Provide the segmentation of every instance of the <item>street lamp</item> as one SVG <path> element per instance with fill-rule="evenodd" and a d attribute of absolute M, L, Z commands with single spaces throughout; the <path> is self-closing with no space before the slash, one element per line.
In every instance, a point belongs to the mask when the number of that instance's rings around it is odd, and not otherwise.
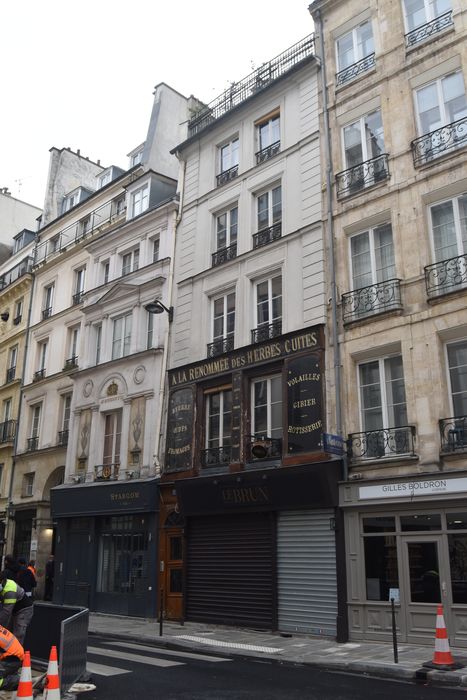
<path fill-rule="evenodd" d="M 173 320 L 173 315 L 174 311 L 173 306 L 167 307 L 159 300 L 154 301 L 149 303 L 144 306 L 148 313 L 155 314 L 162 314 L 164 311 L 168 313 L 168 319 L 170 324 Z"/>

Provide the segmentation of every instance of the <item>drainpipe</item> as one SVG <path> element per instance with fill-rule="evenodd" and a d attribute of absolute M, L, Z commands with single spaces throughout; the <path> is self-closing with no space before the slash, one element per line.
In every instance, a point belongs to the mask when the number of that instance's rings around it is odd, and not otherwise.
<path fill-rule="evenodd" d="M 27 355 L 29 346 L 30 327 L 35 281 L 35 275 L 33 272 L 31 285 L 26 330 L 26 336 L 24 348 L 20 389 L 19 402 L 17 416 L 17 422 L 13 446 L 13 452 L 11 469 L 8 493 L 8 504 L 6 510 L 4 544 L 8 544 L 11 517 L 10 512 L 12 501 L 13 490 L 17 451 L 18 447 L 18 439 L 24 394 L 23 393 Z"/>
<path fill-rule="evenodd" d="M 154 454 L 154 458 L 156 469 L 156 476 L 160 476 L 161 472 L 161 461 L 159 453 L 161 443 L 163 420 L 163 414 L 165 411 L 165 392 L 169 347 L 171 340 L 171 330 L 172 324 L 168 321 L 164 337 L 164 343 L 160 382 L 159 388 L 158 415 L 156 429 L 156 440 Z M 185 182 L 185 169 L 186 165 L 185 161 L 181 161 L 182 165 L 180 171 L 180 195 L 178 211 L 173 213 L 173 233 L 168 280 L 168 300 L 166 305 L 169 309 L 172 306 L 173 294 L 173 284 L 176 242 L 176 236 L 182 213 Z M 179 153 L 177 152 L 177 158 L 181 160 Z"/>
<path fill-rule="evenodd" d="M 327 88 L 326 65 L 324 45 L 323 24 L 320 9 L 314 13 L 313 18 L 317 24 L 320 48 L 321 80 L 321 86 L 323 110 L 326 181 L 326 197 L 327 225 L 331 286 L 331 330 L 333 342 L 333 357 L 335 384 L 335 417 L 336 433 L 342 437 L 341 373 L 341 365 L 338 322 L 337 317 L 337 293 L 335 259 L 334 232 L 334 224 L 332 208 L 333 176 L 331 142 Z M 343 454 L 343 479 L 347 482 L 348 474 L 347 455 Z M 309 9 L 311 15 L 311 5 Z"/>

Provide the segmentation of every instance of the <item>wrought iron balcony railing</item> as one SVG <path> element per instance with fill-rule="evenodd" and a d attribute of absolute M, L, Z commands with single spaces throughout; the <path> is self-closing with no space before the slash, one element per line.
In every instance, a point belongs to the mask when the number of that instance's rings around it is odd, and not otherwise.
<path fill-rule="evenodd" d="M 14 440 L 16 429 L 16 420 L 7 420 L 0 424 L 0 443 L 10 442 Z"/>
<path fill-rule="evenodd" d="M 207 357 L 210 358 L 215 357 L 230 351 L 234 350 L 234 338 L 233 334 L 224 338 L 220 338 L 215 340 L 207 345 Z"/>
<path fill-rule="evenodd" d="M 15 378 L 16 374 L 16 366 L 11 366 L 13 367 L 8 368 L 6 374 L 6 383 L 12 382 Z"/>
<path fill-rule="evenodd" d="M 48 307 L 43 309 L 42 310 L 42 319 L 44 320 L 51 317 L 52 313 L 52 307 Z"/>
<path fill-rule="evenodd" d="M 440 419 L 439 424 L 441 444 L 441 453 L 452 452 L 463 452 L 467 451 L 467 416 L 458 416 L 454 417 Z"/>
<path fill-rule="evenodd" d="M 420 26 L 406 34 L 405 35 L 406 48 L 409 48 L 432 37 L 432 36 L 453 25 L 452 10 L 451 10 L 427 23 Z"/>
<path fill-rule="evenodd" d="M 220 173 L 216 176 L 217 186 L 221 186 L 234 179 L 238 176 L 238 164 Z"/>
<path fill-rule="evenodd" d="M 255 153 L 256 159 L 256 163 L 259 164 L 268 160 L 280 152 L 280 141 L 277 141 L 259 151 Z"/>
<path fill-rule="evenodd" d="M 218 250 L 212 254 L 212 267 L 215 267 L 235 258 L 236 258 L 237 254 L 237 242 L 229 246 Z"/>
<path fill-rule="evenodd" d="M 37 437 L 32 437 L 27 439 L 27 451 L 36 451 L 38 448 L 38 442 L 39 438 Z"/>
<path fill-rule="evenodd" d="M 258 435 L 256 436 L 251 436 L 247 444 L 246 457 L 247 461 L 253 461 L 269 459 L 277 459 L 282 457 L 282 438 L 274 438 L 263 435 Z"/>
<path fill-rule="evenodd" d="M 12 268 L 0 276 L 0 291 L 4 290 L 8 286 L 27 273 L 31 272 L 33 263 L 33 258 L 29 256 L 18 263 Z"/>
<path fill-rule="evenodd" d="M 58 431 L 58 437 L 57 444 L 61 446 L 67 446 L 68 442 L 69 432 L 69 430 Z"/>
<path fill-rule="evenodd" d="M 112 464 L 99 465 L 95 465 L 94 470 L 95 480 L 114 480 L 118 479 L 118 475 L 119 471 L 120 463 L 110 463 Z"/>
<path fill-rule="evenodd" d="M 385 153 L 367 161 L 363 162 L 337 174 L 336 176 L 337 188 L 337 196 L 340 198 L 352 195 L 385 180 L 389 179 L 389 171 L 388 160 L 389 154 Z"/>
<path fill-rule="evenodd" d="M 74 293 L 72 297 L 72 303 L 73 305 L 77 305 L 81 303 L 83 300 L 84 293 L 83 291 L 79 291 L 79 292 Z"/>
<path fill-rule="evenodd" d="M 64 371 L 73 369 L 78 367 L 78 356 L 74 355 L 73 356 L 65 360 Z"/>
<path fill-rule="evenodd" d="M 223 466 L 230 464 L 231 458 L 231 446 L 222 446 L 224 447 L 210 448 L 201 451 L 201 466 L 205 468 Z"/>
<path fill-rule="evenodd" d="M 415 426 L 402 426 L 395 428 L 384 428 L 382 429 L 350 434 L 348 440 L 348 444 L 349 458 L 353 461 L 376 459 L 400 456 L 414 456 L 415 436 Z"/>
<path fill-rule="evenodd" d="M 241 81 L 234 83 L 218 97 L 210 103 L 201 107 L 191 118 L 188 125 L 188 136 L 192 137 L 253 95 L 259 92 L 300 63 L 314 55 L 314 35 L 309 35 L 272 60 L 263 64 Z"/>
<path fill-rule="evenodd" d="M 14 325 L 18 325 L 20 324 L 22 319 L 22 315 L 18 315 L 13 319 L 13 323 Z"/>
<path fill-rule="evenodd" d="M 463 146 L 467 145 L 467 116 L 452 123 L 439 128 L 420 137 L 412 141 L 411 146 L 414 165 L 419 166 L 429 163 L 434 159 L 445 154 L 453 151 Z"/>
<path fill-rule="evenodd" d="M 33 382 L 38 381 L 46 377 L 46 371 L 45 367 L 34 372 L 33 378 Z"/>
<path fill-rule="evenodd" d="M 339 86 L 351 81 L 371 69 L 376 65 L 375 53 L 373 52 L 359 61 L 338 72 L 336 75 L 336 84 Z"/>
<path fill-rule="evenodd" d="M 251 343 L 257 343 L 269 340 L 276 337 L 280 336 L 282 333 L 282 321 L 283 320 L 279 319 L 270 324 L 263 324 L 259 325 L 256 329 L 252 329 L 251 334 L 252 339 Z"/>
<path fill-rule="evenodd" d="M 282 226 L 281 222 L 277 222 L 270 227 L 262 229 L 253 235 L 253 249 L 255 249 L 266 245 L 281 237 L 281 230 Z"/>
<path fill-rule="evenodd" d="M 428 298 L 435 298 L 442 295 L 465 288 L 467 288 L 467 253 L 460 256 L 435 263 L 425 267 L 425 281 Z"/>
<path fill-rule="evenodd" d="M 342 301 L 343 319 L 344 323 L 348 323 L 362 319 L 371 316 L 389 311 L 398 310 L 402 309 L 400 283 L 400 279 L 393 279 L 387 281 L 364 287 L 342 295 Z"/>

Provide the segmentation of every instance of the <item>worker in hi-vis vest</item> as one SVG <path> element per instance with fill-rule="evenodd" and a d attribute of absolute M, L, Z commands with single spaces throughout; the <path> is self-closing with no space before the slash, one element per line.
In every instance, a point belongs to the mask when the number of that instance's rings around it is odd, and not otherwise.
<path fill-rule="evenodd" d="M 33 616 L 33 603 L 31 598 L 26 595 L 24 589 L 18 585 L 15 581 L 7 578 L 2 574 L 0 580 L 0 625 L 10 630 L 21 644 L 23 644 L 27 628 Z"/>
<path fill-rule="evenodd" d="M 19 680 L 18 672 L 22 664 L 24 653 L 23 647 L 14 635 L 4 627 L 0 626 L 0 691 L 14 690 L 18 688 Z"/>

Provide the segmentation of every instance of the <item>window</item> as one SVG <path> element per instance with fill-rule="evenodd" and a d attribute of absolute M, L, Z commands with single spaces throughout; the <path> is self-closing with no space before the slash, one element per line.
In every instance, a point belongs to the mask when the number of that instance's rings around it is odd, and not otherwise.
<path fill-rule="evenodd" d="M 25 237 L 24 232 L 21 232 L 21 233 L 14 237 L 13 255 L 14 254 L 16 253 L 24 247 L 25 243 Z"/>
<path fill-rule="evenodd" d="M 85 284 L 85 267 L 79 269 L 74 271 L 74 285 L 73 304 L 77 304 L 81 303 L 83 297 Z"/>
<path fill-rule="evenodd" d="M 125 211 L 126 207 L 126 201 L 125 196 L 121 196 L 112 202 L 112 204 L 113 214 L 117 216 L 121 214 Z"/>
<path fill-rule="evenodd" d="M 251 400 L 252 404 L 252 413 L 251 417 L 252 435 L 257 439 L 262 439 L 267 438 L 278 439 L 282 438 L 282 375 L 275 375 L 275 376 L 257 379 L 252 382 L 252 396 Z"/>
<path fill-rule="evenodd" d="M 108 260 L 104 260 L 106 261 L 101 262 L 101 282 L 102 284 L 106 284 L 109 280 L 110 268 L 110 261 Z"/>
<path fill-rule="evenodd" d="M 160 240 L 156 238 L 153 242 L 153 252 L 152 261 L 156 263 L 159 259 L 160 247 Z"/>
<path fill-rule="evenodd" d="M 115 465 L 120 463 L 120 449 L 122 418 L 122 411 L 120 410 L 105 415 L 104 437 L 103 456 L 103 465 Z"/>
<path fill-rule="evenodd" d="M 219 158 L 219 173 L 217 176 L 217 182 L 218 186 L 226 183 L 233 179 L 238 175 L 239 154 L 239 139 L 236 138 L 218 148 Z"/>
<path fill-rule="evenodd" d="M 68 364 L 75 366 L 77 365 L 78 358 L 79 338 L 79 326 L 69 329 L 69 334 L 68 343 L 69 347 L 68 352 L 68 356 L 66 362 Z"/>
<path fill-rule="evenodd" d="M 149 203 L 149 185 L 146 184 L 138 190 L 134 192 L 131 196 L 132 206 L 131 212 L 133 217 L 137 216 L 148 209 Z"/>
<path fill-rule="evenodd" d="M 282 279 L 281 274 L 256 284 L 256 320 L 257 330 L 265 329 L 267 334 L 264 338 L 262 337 L 255 339 L 257 341 L 280 335 L 281 331 L 282 309 Z"/>
<path fill-rule="evenodd" d="M 212 330 L 212 337 L 213 341 L 208 350 L 208 355 L 213 356 L 218 355 L 233 350 L 234 346 L 235 316 L 235 292 L 230 292 L 212 300 L 213 317 Z"/>
<path fill-rule="evenodd" d="M 467 103 L 462 73 L 459 71 L 446 76 L 420 88 L 415 92 L 416 100 L 418 128 L 419 134 L 427 134 L 466 117 L 467 113 Z M 465 133 L 461 130 L 457 138 L 465 140 Z"/>
<path fill-rule="evenodd" d="M 154 338 L 154 314 L 148 312 L 147 338 L 147 341 L 146 348 L 149 349 L 153 348 Z"/>
<path fill-rule="evenodd" d="M 258 123 L 257 126 L 258 151 L 256 154 L 257 164 L 261 163 L 277 154 L 280 150 L 280 114 L 275 114 L 265 120 Z"/>
<path fill-rule="evenodd" d="M 122 277 L 134 271 L 138 270 L 139 264 L 139 247 L 134 250 L 126 253 L 121 256 L 122 260 Z"/>
<path fill-rule="evenodd" d="M 94 326 L 95 350 L 95 365 L 99 364 L 101 357 L 101 352 L 102 330 L 102 323 Z"/>
<path fill-rule="evenodd" d="M 17 325 L 21 322 L 23 310 L 23 299 L 21 298 L 15 302 L 13 324 Z"/>
<path fill-rule="evenodd" d="M 1 486 L 3 478 L 4 470 L 4 463 L 0 463 L 0 494 L 1 492 Z"/>
<path fill-rule="evenodd" d="M 467 416 L 467 340 L 454 343 L 447 345 L 447 352 L 449 372 L 449 378 L 453 416 L 459 417 L 463 417 Z"/>
<path fill-rule="evenodd" d="M 23 478 L 22 487 L 22 497 L 29 497 L 33 496 L 34 490 L 34 482 L 35 474 L 36 473 L 33 472 L 24 474 Z"/>
<path fill-rule="evenodd" d="M 350 72 L 346 70 L 374 53 L 374 43 L 373 39 L 372 26 L 370 21 L 366 21 L 351 30 L 337 39 L 336 44 L 338 72 L 346 71 L 342 75 L 338 76 L 338 83 L 345 82 L 355 76 L 361 71 L 355 72 Z"/>
<path fill-rule="evenodd" d="M 53 301 L 54 293 L 54 284 L 50 284 L 44 288 L 43 304 L 42 311 L 42 318 L 44 319 L 49 318 L 52 314 Z"/>
<path fill-rule="evenodd" d="M 62 397 L 62 431 L 67 432 L 69 431 L 71 414 L 71 407 L 72 395 L 68 394 Z"/>
<path fill-rule="evenodd" d="M 353 236 L 350 240 L 353 290 L 358 290 L 373 285 L 377 285 L 393 279 L 395 275 L 394 253 L 391 224 L 387 223 Z"/>
<path fill-rule="evenodd" d="M 218 215 L 216 218 L 216 250 L 220 250 L 236 244 L 237 240 L 238 224 L 238 207 L 236 206 Z"/>
<path fill-rule="evenodd" d="M 121 357 L 126 356 L 130 353 L 132 322 L 132 314 L 130 313 L 113 320 L 113 327 L 112 354 L 112 359 L 117 359 Z"/>
<path fill-rule="evenodd" d="M 37 370 L 34 375 L 34 379 L 42 379 L 45 375 L 47 357 L 48 345 L 48 341 L 46 340 L 38 343 L 38 359 Z"/>
<path fill-rule="evenodd" d="M 257 229 L 260 230 L 274 225 L 281 222 L 282 216 L 281 187 L 280 185 L 262 194 L 257 197 Z"/>
<path fill-rule="evenodd" d="M 81 231 L 82 235 L 84 235 L 88 233 L 92 230 L 92 219 L 90 214 L 89 216 L 85 217 L 80 223 Z"/>
<path fill-rule="evenodd" d="M 229 389 L 210 394 L 207 397 L 206 426 L 206 450 L 215 450 L 222 448 L 230 447 L 231 443 L 232 403 L 232 390 Z"/>
<path fill-rule="evenodd" d="M 344 143 L 344 155 L 346 168 L 350 168 L 361 163 L 381 155 L 384 151 L 384 143 L 381 113 L 377 110 L 344 127 L 343 131 Z"/>
<path fill-rule="evenodd" d="M 9 398 L 3 401 L 3 420 L 5 423 L 11 420 L 12 408 L 12 400 L 13 399 Z"/>
<path fill-rule="evenodd" d="M 62 213 L 64 213 L 68 211 L 78 203 L 78 192 L 69 195 L 65 197 L 64 198 L 62 204 Z"/>
<path fill-rule="evenodd" d="M 366 594 L 367 600 L 388 601 L 390 589 L 399 588 L 399 581 L 397 555 L 396 529 L 395 518 L 387 516 L 383 517 L 369 517 L 363 518 L 363 522 L 365 566 Z"/>
<path fill-rule="evenodd" d="M 419 27 L 430 22 L 451 10 L 451 0 L 403 0 L 404 12 L 407 31 L 410 32 Z"/>
<path fill-rule="evenodd" d="M 12 412 L 12 400 L 13 399 L 9 398 L 3 401 L 2 411 L 3 420 L 0 424 L 0 443 L 12 440 L 14 439 L 15 429 L 15 423 L 11 420 Z"/>
<path fill-rule="evenodd" d="M 458 256 L 467 254 L 467 194 L 464 194 L 459 197 L 432 206 L 430 211 L 434 253 L 435 261 L 441 261 L 451 259 Z"/>
<path fill-rule="evenodd" d="M 138 150 L 132 154 L 131 153 L 130 160 L 130 167 L 133 167 L 141 163 L 142 161 L 143 150 L 144 146 Z"/>
<path fill-rule="evenodd" d="M 27 449 L 30 451 L 36 450 L 38 447 L 39 435 L 41 426 L 41 422 L 42 404 L 37 404 L 31 408 L 31 425 L 30 436 L 27 442 Z"/>
<path fill-rule="evenodd" d="M 48 244 L 49 253 L 53 253 L 58 251 L 60 247 L 60 236 L 59 234 L 49 239 Z"/>
<path fill-rule="evenodd" d="M 16 372 L 17 359 L 18 351 L 18 346 L 14 346 L 9 349 L 8 358 L 8 365 L 6 377 L 6 383 L 14 380 Z"/>
<path fill-rule="evenodd" d="M 111 171 L 109 170 L 105 172 L 99 177 L 99 188 L 103 188 L 106 185 L 111 181 Z"/>

